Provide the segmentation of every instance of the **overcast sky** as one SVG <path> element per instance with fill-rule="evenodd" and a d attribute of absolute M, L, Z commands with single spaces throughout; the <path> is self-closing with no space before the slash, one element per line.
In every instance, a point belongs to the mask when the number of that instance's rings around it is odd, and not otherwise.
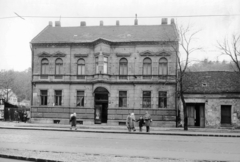
<path fill-rule="evenodd" d="M 105 25 L 115 25 L 117 19 L 120 21 L 120 25 L 133 25 L 134 21 L 134 18 L 122 19 L 118 18 L 106 19 L 101 18 L 87 19 L 76 18 L 72 19 L 60 18 L 61 17 L 134 17 L 136 13 L 138 17 L 155 16 L 181 16 L 204 15 L 219 15 L 240 14 L 240 0 L 50 0 L 0 0 L 0 70 L 4 69 L 7 70 L 12 69 L 17 71 L 21 71 L 31 67 L 31 54 L 29 42 L 44 28 L 47 26 L 49 21 L 61 21 L 61 26 L 79 26 L 81 21 L 86 21 L 87 26 L 92 26 L 99 25 L 99 21 L 103 20 Z M 240 15 L 236 16 L 224 16 L 218 17 L 214 16 L 210 17 L 190 17 L 174 18 L 178 23 L 184 26 L 191 25 L 193 30 L 201 30 L 197 36 L 198 40 L 194 41 L 194 46 L 200 46 L 204 49 L 191 56 L 193 60 L 201 60 L 205 58 L 212 60 L 220 59 L 221 61 L 224 57 L 218 57 L 220 53 L 216 48 L 216 41 L 221 40 L 229 34 L 240 32 Z M 161 18 L 138 18 L 138 25 L 155 25 L 161 23 Z M 56 16 L 59 18 L 33 18 L 25 17 L 24 16 Z M 13 13 L 17 13 L 25 19 L 17 18 L 5 18 L 17 16 Z"/>

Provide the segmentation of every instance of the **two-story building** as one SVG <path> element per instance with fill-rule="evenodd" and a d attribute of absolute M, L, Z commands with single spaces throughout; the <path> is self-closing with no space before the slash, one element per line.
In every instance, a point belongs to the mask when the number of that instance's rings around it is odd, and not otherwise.
<path fill-rule="evenodd" d="M 52 22 L 31 41 L 32 57 L 32 99 L 31 108 L 32 122 L 51 123 L 55 122 L 68 123 L 69 119 L 71 113 L 76 112 L 77 116 L 78 122 L 83 124 L 106 123 L 109 125 L 119 125 L 124 124 L 127 116 L 131 112 L 135 113 L 136 117 L 143 116 L 147 110 L 152 116 L 153 122 L 152 126 L 176 126 L 176 73 L 177 63 L 176 50 L 172 49 L 178 49 L 178 37 L 173 18 L 169 25 L 165 17 L 160 25 L 138 25 L 138 20 L 135 18 L 134 25 L 124 26 L 120 25 L 118 20 L 114 26 L 104 26 L 102 20 L 99 26 L 87 26 L 85 22 L 81 22 L 80 26 L 72 27 L 62 27 L 59 21 L 55 21 L 55 27 L 53 27 Z"/>

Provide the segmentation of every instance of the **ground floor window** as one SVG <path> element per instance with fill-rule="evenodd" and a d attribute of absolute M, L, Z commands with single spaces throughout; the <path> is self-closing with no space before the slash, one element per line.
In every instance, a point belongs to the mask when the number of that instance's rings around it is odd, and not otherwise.
<path fill-rule="evenodd" d="M 142 107 L 145 108 L 151 108 L 151 91 L 143 91 L 143 92 Z"/>
<path fill-rule="evenodd" d="M 167 92 L 161 91 L 159 93 L 158 104 L 158 108 L 166 108 L 167 106 Z"/>
<path fill-rule="evenodd" d="M 119 107 L 127 107 L 127 91 L 119 91 Z"/>
<path fill-rule="evenodd" d="M 83 108 L 84 104 L 84 91 L 77 91 L 77 100 L 76 104 L 77 102 L 76 106 L 82 106 Z"/>
<path fill-rule="evenodd" d="M 40 90 L 40 93 L 41 105 L 47 105 L 48 101 L 48 91 L 46 90 Z"/>
<path fill-rule="evenodd" d="M 55 106 L 61 106 L 62 104 L 62 90 L 55 90 Z"/>

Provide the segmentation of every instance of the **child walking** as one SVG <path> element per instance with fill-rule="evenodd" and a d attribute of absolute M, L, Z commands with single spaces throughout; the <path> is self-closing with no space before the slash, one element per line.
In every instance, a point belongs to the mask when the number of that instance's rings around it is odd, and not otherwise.
<path fill-rule="evenodd" d="M 142 116 L 136 121 L 139 122 L 139 131 L 142 132 L 142 128 L 144 124 L 144 120 Z"/>

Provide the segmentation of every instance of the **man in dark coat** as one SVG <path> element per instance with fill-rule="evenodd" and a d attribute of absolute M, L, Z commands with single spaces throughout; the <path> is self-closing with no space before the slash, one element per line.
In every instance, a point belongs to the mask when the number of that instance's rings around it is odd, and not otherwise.
<path fill-rule="evenodd" d="M 71 114 L 70 119 L 71 127 L 70 129 L 71 131 L 74 126 L 76 131 L 77 130 L 76 123 L 76 113 L 72 113 L 74 114 Z"/>
<path fill-rule="evenodd" d="M 146 132 L 149 132 L 150 130 L 150 125 L 152 121 L 151 116 L 148 112 L 147 110 L 144 116 L 144 119 L 146 127 Z"/>

